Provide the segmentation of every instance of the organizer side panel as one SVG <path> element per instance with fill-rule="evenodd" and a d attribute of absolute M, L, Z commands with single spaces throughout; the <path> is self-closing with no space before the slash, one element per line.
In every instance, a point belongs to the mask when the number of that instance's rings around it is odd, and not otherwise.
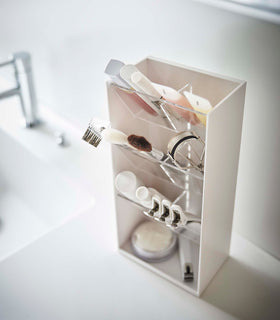
<path fill-rule="evenodd" d="M 206 154 L 203 209 L 202 214 L 202 226 L 200 260 L 200 268 L 199 293 L 203 291 L 228 256 L 230 244 L 235 195 L 240 147 L 243 115 L 246 83 L 243 83 L 229 98 L 224 101 L 220 107 L 216 109 L 209 115 L 207 127 L 206 140 Z"/>
<path fill-rule="evenodd" d="M 132 213 L 137 209 L 130 207 L 126 201 L 118 197 L 117 198 L 116 189 L 114 193 L 115 197 L 115 201 L 116 219 L 117 228 L 118 246 L 119 248 L 127 241 L 130 236 L 129 230 L 131 230 L 141 219 Z M 108 83 L 107 85 L 108 103 L 110 122 L 113 128 L 121 127 L 126 115 L 121 113 L 118 105 L 119 101 L 116 97 L 114 90 L 113 90 Z M 111 146 L 112 154 L 113 175 L 114 177 L 121 171 L 126 170 L 126 163 L 118 156 L 119 152 L 116 146 L 113 145 Z"/>

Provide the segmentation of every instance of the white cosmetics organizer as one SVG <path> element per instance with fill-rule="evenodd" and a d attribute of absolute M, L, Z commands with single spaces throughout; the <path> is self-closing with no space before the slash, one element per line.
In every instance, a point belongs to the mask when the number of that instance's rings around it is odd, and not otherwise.
<path fill-rule="evenodd" d="M 193 93 L 209 100 L 213 108 L 206 116 L 206 127 L 201 123 L 197 125 L 193 125 L 184 120 L 180 120 L 178 131 L 172 129 L 165 120 L 148 112 L 133 92 L 129 92 L 111 82 L 107 82 L 109 113 L 111 126 L 129 135 L 133 134 L 143 136 L 157 149 L 167 153 L 167 145 L 171 138 L 181 131 L 187 131 L 194 132 L 205 141 L 204 174 L 195 169 L 181 170 L 169 161 L 157 161 L 140 152 L 131 150 L 118 145 L 112 145 L 112 157 L 114 178 L 121 171 L 131 171 L 143 182 L 145 186 L 154 188 L 167 197 L 172 203 L 179 204 L 184 211 L 201 218 L 201 233 L 196 233 L 187 226 L 173 230 L 180 239 L 179 244 L 185 241 L 190 244 L 180 248 L 167 260 L 155 263 L 146 262 L 137 257 L 132 248 L 130 239 L 133 231 L 141 221 L 154 219 L 142 213 L 145 208 L 122 195 L 115 188 L 115 202 L 119 249 L 121 253 L 179 286 L 197 296 L 201 294 L 228 256 L 230 243 L 241 135 L 246 82 L 241 81 L 149 57 L 139 62 L 136 67 L 153 82 L 168 86 L 178 90 L 188 83 L 192 85 Z M 184 281 L 182 277 L 182 257 L 181 252 L 183 247 L 191 248 L 191 253 L 194 278 L 193 281 Z M 190 252 L 185 253 L 189 256 Z"/>

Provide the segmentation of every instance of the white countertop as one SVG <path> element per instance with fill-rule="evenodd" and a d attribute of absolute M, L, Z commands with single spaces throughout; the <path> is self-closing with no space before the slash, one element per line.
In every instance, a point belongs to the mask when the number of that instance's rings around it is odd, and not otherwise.
<path fill-rule="evenodd" d="M 232 248 L 232 255 L 218 273 L 201 298 L 196 298 L 117 253 L 113 209 L 106 199 L 99 198 L 95 210 L 89 210 L 35 242 L 0 264 L 0 318 L 4 320 L 17 319 L 53 319 L 158 319 L 275 319 L 279 311 L 280 283 L 280 262 L 268 255 L 237 235 L 233 235 Z"/>
<path fill-rule="evenodd" d="M 1 126 L 11 135 L 17 136 L 19 141 L 32 152 L 36 149 L 37 155 L 43 159 L 47 157 L 50 164 L 78 183 L 95 197 L 95 205 L 73 217 L 32 243 L 0 262 L 0 320 L 20 320 L 103 319 L 234 319 L 275 319 L 280 311 L 280 261 L 267 254 L 237 234 L 233 233 L 231 255 L 200 298 L 191 295 L 119 254 L 117 250 L 109 146 L 101 145 L 97 151 L 81 141 L 80 132 L 73 130 L 69 137 L 71 144 L 69 148 L 58 149 L 43 127 L 30 131 L 19 128 L 14 116 L 9 115 L 12 110 L 16 113 L 18 108 L 11 99 L 5 103 L 4 109 L 8 111 L 0 118 Z M 53 127 L 60 125 L 53 117 Z"/>

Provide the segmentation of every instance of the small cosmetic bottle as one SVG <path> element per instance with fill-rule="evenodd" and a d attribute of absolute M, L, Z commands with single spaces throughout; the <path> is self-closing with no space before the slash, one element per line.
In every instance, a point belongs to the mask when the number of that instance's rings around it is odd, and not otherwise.
<path fill-rule="evenodd" d="M 136 201 L 134 202 L 139 202 L 137 198 L 136 197 L 136 191 L 139 186 L 143 186 L 143 184 L 132 171 L 121 171 L 115 178 L 115 186 L 118 192 L 126 197 L 131 200 Z"/>

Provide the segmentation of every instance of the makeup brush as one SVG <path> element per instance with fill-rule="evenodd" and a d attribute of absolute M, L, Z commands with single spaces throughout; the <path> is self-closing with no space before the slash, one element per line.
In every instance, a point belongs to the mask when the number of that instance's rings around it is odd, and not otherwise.
<path fill-rule="evenodd" d="M 160 161 L 164 159 L 165 158 L 165 154 L 159 150 L 152 148 L 151 142 L 147 141 L 145 137 L 132 134 L 133 135 L 127 135 L 121 131 L 116 129 L 110 128 L 106 128 L 102 133 L 102 138 L 108 142 L 114 144 L 116 144 L 130 147 L 131 148 L 138 151 L 147 153 L 155 159 Z"/>
<path fill-rule="evenodd" d="M 128 136 L 123 132 L 119 130 L 111 128 L 100 127 L 95 124 L 95 121 L 91 121 L 88 126 L 87 130 L 84 134 L 82 139 L 95 147 L 97 147 L 102 140 L 103 139 L 108 142 L 114 144 L 120 145 L 131 148 L 140 152 L 144 152 L 156 160 L 160 161 L 164 160 L 167 156 L 162 152 L 160 150 L 154 149 L 149 141 L 147 141 L 145 137 L 132 134 Z"/>

